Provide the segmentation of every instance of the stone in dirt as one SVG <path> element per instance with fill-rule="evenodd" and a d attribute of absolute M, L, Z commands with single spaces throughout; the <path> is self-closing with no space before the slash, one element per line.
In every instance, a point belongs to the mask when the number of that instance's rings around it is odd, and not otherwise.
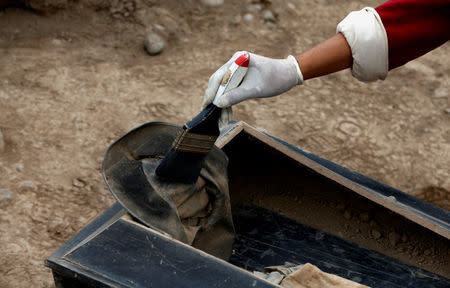
<path fill-rule="evenodd" d="M 2 188 L 0 188 L 0 200 L 9 199 L 13 197 L 13 192 L 9 190 Z"/>
<path fill-rule="evenodd" d="M 144 46 L 146 50 L 151 56 L 159 54 L 163 51 L 165 45 L 164 40 L 158 34 L 154 33 L 148 35 L 144 41 Z"/>
<path fill-rule="evenodd" d="M 346 210 L 344 213 L 344 217 L 346 220 L 350 220 L 352 216 L 352 214 L 350 210 Z"/>
<path fill-rule="evenodd" d="M 23 191 L 35 191 L 37 190 L 37 186 L 35 182 L 31 180 L 24 180 L 19 183 L 19 188 Z"/>
<path fill-rule="evenodd" d="M 254 4 L 247 6 L 246 9 L 248 12 L 258 12 L 262 11 L 263 7 L 261 4 Z"/>
<path fill-rule="evenodd" d="M 75 187 L 82 188 L 86 186 L 86 182 L 83 180 L 79 178 L 74 178 L 72 182 L 73 186 Z"/>
<path fill-rule="evenodd" d="M 360 214 L 359 217 L 359 218 L 361 221 L 366 223 L 367 222 L 370 220 L 370 216 L 369 213 L 365 212 L 364 212 Z"/>
<path fill-rule="evenodd" d="M 446 98 L 448 95 L 448 91 L 444 87 L 440 87 L 434 90 L 433 98 Z"/>
<path fill-rule="evenodd" d="M 372 231 L 371 229 L 371 234 L 374 239 L 378 239 L 381 238 L 382 235 L 381 234 L 378 230 L 374 229 Z"/>
<path fill-rule="evenodd" d="M 401 239 L 403 243 L 407 242 L 408 240 L 408 236 L 405 234 L 403 234 Z"/>
<path fill-rule="evenodd" d="M 248 23 L 252 22 L 254 18 L 254 17 L 251 13 L 247 13 L 243 16 L 243 20 Z"/>
<path fill-rule="evenodd" d="M 269 22 L 273 22 L 274 24 L 277 20 L 272 11 L 270 10 L 264 10 L 263 13 L 263 17 L 264 21 Z"/>
<path fill-rule="evenodd" d="M 401 236 L 398 233 L 394 232 L 390 232 L 388 235 L 389 243 L 390 241 L 391 246 L 395 247 L 400 241 L 401 240 Z"/>
<path fill-rule="evenodd" d="M 214 7 L 219 6 L 221 6 L 224 2 L 224 0 L 201 0 L 202 3 L 206 6 Z"/>
<path fill-rule="evenodd" d="M 14 165 L 13 166 L 17 172 L 22 172 L 24 168 L 24 165 L 21 163 L 17 163 Z"/>

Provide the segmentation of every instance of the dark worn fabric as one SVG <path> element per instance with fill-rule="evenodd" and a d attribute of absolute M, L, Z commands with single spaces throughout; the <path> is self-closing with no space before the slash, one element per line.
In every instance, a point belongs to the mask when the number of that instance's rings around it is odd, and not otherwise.
<path fill-rule="evenodd" d="M 231 250 L 234 239 L 234 231 L 231 214 L 230 200 L 228 186 L 227 167 L 228 161 L 224 153 L 218 149 L 209 154 L 204 164 L 197 182 L 193 184 L 184 184 L 167 182 L 159 179 L 154 172 L 161 160 L 156 158 L 150 158 L 142 159 L 143 170 L 154 192 L 166 201 L 170 205 L 163 208 L 173 210 L 177 215 L 179 223 L 182 223 L 183 231 L 178 231 L 178 239 L 184 242 L 213 255 L 227 260 L 231 254 Z M 169 221 L 166 225 L 171 225 Z"/>
<path fill-rule="evenodd" d="M 156 230 L 165 233 L 178 240 L 191 245 L 215 256 L 227 260 L 231 254 L 234 237 L 234 231 L 231 213 L 227 171 L 228 159 L 224 152 L 214 146 L 204 159 L 197 182 L 192 184 L 173 183 L 155 176 L 155 171 L 182 128 L 168 123 L 155 122 L 146 124 L 130 131 L 112 144 L 106 152 L 103 167 L 104 178 L 112 194 L 117 200 L 135 219 Z"/>

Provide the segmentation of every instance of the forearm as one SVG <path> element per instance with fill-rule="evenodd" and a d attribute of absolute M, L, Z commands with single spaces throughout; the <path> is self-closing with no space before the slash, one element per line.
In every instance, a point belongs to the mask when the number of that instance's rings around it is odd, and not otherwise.
<path fill-rule="evenodd" d="M 305 80 L 325 75 L 351 67 L 352 63 L 352 53 L 350 47 L 345 38 L 340 32 L 338 34 L 310 49 L 296 56 L 301 71 L 303 75 L 303 79 Z"/>

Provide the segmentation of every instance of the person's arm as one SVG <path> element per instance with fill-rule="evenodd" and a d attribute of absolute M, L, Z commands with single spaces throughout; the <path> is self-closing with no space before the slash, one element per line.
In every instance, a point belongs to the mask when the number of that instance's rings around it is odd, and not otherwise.
<path fill-rule="evenodd" d="M 236 52 L 231 59 L 211 76 L 205 95 L 203 103 L 203 108 L 212 102 L 221 108 L 225 108 L 250 98 L 263 98 L 278 95 L 288 90 L 297 85 L 302 84 L 304 80 L 332 73 L 350 67 L 352 63 L 352 55 L 351 50 L 343 35 L 339 32 L 338 34 L 299 55 L 296 57 L 290 56 L 285 59 L 273 59 L 250 53 L 250 62 L 247 74 L 239 87 L 223 94 L 216 99 L 215 98 L 216 93 L 221 81 L 232 62 L 244 52 Z"/>
<path fill-rule="evenodd" d="M 389 69 L 393 69 L 425 54 L 443 44 L 450 39 L 450 0 L 390 0 L 375 8 L 381 19 L 387 34 L 388 41 Z"/>
<path fill-rule="evenodd" d="M 352 53 L 350 47 L 342 33 L 338 33 L 338 34 L 314 47 L 296 56 L 300 69 L 303 75 L 303 79 L 305 80 L 329 74 L 351 67 L 353 58 L 352 57 Z"/>
<path fill-rule="evenodd" d="M 273 59 L 250 53 L 250 65 L 246 76 L 240 86 L 215 98 L 218 87 L 229 66 L 240 53 L 237 53 L 224 65 L 212 75 L 205 93 L 203 107 L 214 101 L 216 105 L 223 108 L 231 106 L 247 99 L 270 97 L 284 93 L 293 87 L 302 84 L 304 80 L 332 73 L 350 67 L 353 76 L 361 81 L 368 82 L 385 79 L 388 71 L 424 54 L 449 40 L 450 30 L 450 0 L 390 0 L 374 9 L 369 7 L 349 13 L 337 26 L 336 35 L 296 57 L 289 56 L 285 59 Z"/>
<path fill-rule="evenodd" d="M 224 94 L 215 99 L 215 95 L 219 86 L 221 80 L 224 76 L 229 66 L 243 52 L 238 52 L 224 65 L 211 76 L 204 98 L 203 107 L 205 107 L 212 102 L 218 106 L 223 108 L 228 107 L 250 98 L 262 98 L 275 96 L 287 91 L 293 87 L 302 84 L 304 80 L 328 74 L 351 67 L 352 63 L 352 52 L 343 34 L 339 33 L 329 39 L 306 51 L 295 57 L 290 56 L 285 59 L 273 59 L 250 53 L 250 62 L 248 71 L 242 83 L 239 87 Z"/>

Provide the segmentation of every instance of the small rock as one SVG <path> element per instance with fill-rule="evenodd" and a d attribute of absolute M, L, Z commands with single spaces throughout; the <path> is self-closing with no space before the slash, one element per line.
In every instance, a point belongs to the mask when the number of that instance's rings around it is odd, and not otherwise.
<path fill-rule="evenodd" d="M 164 40 L 157 34 L 153 33 L 149 35 L 148 35 L 145 40 L 144 42 L 144 46 L 147 52 L 151 55 L 156 55 L 162 52 L 164 48 L 165 45 Z"/>
<path fill-rule="evenodd" d="M 356 234 L 360 234 L 361 232 L 361 231 L 358 227 L 355 231 Z"/>
<path fill-rule="evenodd" d="M 202 4 L 207 5 L 205 6 L 216 7 L 222 5 L 224 2 L 224 0 L 201 0 Z"/>
<path fill-rule="evenodd" d="M 338 203 L 336 207 L 338 210 L 343 211 L 345 208 L 345 204 L 341 203 Z"/>
<path fill-rule="evenodd" d="M 63 44 L 62 40 L 55 38 L 53 39 L 51 40 L 53 41 L 51 41 L 53 45 L 57 46 L 61 46 Z"/>
<path fill-rule="evenodd" d="M 246 13 L 243 17 L 244 22 L 245 22 L 249 23 L 253 21 L 254 17 L 253 14 L 249 13 Z"/>
<path fill-rule="evenodd" d="M 21 181 L 19 184 L 19 188 L 22 190 L 27 190 L 36 191 L 37 187 L 36 183 L 34 181 L 30 180 L 24 180 L 26 181 Z"/>
<path fill-rule="evenodd" d="M 450 108 L 448 108 L 444 110 L 444 113 L 449 114 L 450 114 Z"/>
<path fill-rule="evenodd" d="M 13 197 L 13 192 L 9 190 L 3 189 L 5 188 L 0 188 L 0 200 L 9 199 Z"/>
<path fill-rule="evenodd" d="M 241 21 L 242 18 L 241 15 L 234 15 L 234 17 L 232 19 L 231 23 L 234 25 L 239 25 Z"/>
<path fill-rule="evenodd" d="M 399 242 L 401 237 L 398 233 L 394 232 L 390 232 L 388 235 L 389 243 L 390 241 L 391 246 L 395 247 Z"/>
<path fill-rule="evenodd" d="M 378 230 L 374 229 L 372 231 L 371 229 L 371 234 L 374 239 L 378 239 L 381 238 L 382 235 L 381 234 Z"/>
<path fill-rule="evenodd" d="M 83 180 L 79 178 L 74 178 L 72 182 L 73 186 L 75 187 L 82 188 L 86 186 L 86 182 Z"/>
<path fill-rule="evenodd" d="M 401 238 L 402 242 L 404 243 L 408 241 L 408 236 L 405 234 L 403 234 Z"/>
<path fill-rule="evenodd" d="M 153 26 L 157 31 L 161 32 L 165 32 L 165 30 L 166 30 L 164 26 L 158 24 L 154 24 Z"/>
<path fill-rule="evenodd" d="M 24 165 L 21 163 L 17 163 L 13 166 L 17 172 L 22 172 L 24 168 Z"/>
<path fill-rule="evenodd" d="M 1 129 L 0 130 L 0 152 L 1 154 L 4 150 L 5 146 L 4 139 Z"/>
<path fill-rule="evenodd" d="M 246 10 L 249 12 L 258 12 L 262 11 L 263 7 L 261 4 L 254 4 L 247 6 Z"/>
<path fill-rule="evenodd" d="M 131 12 L 135 10 L 134 4 L 133 1 L 128 1 L 130 2 L 126 2 L 124 5 L 125 10 L 130 11 L 131 11 Z"/>
<path fill-rule="evenodd" d="M 443 87 L 439 87 L 441 88 L 438 88 L 434 90 L 434 94 L 433 97 L 436 98 L 444 98 L 448 96 L 448 90 Z"/>
<path fill-rule="evenodd" d="M 424 251 L 424 255 L 428 256 L 432 254 L 432 253 L 431 249 L 427 249 Z"/>
<path fill-rule="evenodd" d="M 277 20 L 272 11 L 270 10 L 264 10 L 263 13 L 263 17 L 264 21 L 269 22 L 273 22 L 274 24 Z"/>
<path fill-rule="evenodd" d="M 370 220 L 370 216 L 368 212 L 364 212 L 360 214 L 359 217 L 360 220 L 365 223 L 369 221 Z"/>
<path fill-rule="evenodd" d="M 351 211 L 347 210 L 344 212 L 344 217 L 346 220 L 350 220 L 352 216 L 352 215 Z"/>

